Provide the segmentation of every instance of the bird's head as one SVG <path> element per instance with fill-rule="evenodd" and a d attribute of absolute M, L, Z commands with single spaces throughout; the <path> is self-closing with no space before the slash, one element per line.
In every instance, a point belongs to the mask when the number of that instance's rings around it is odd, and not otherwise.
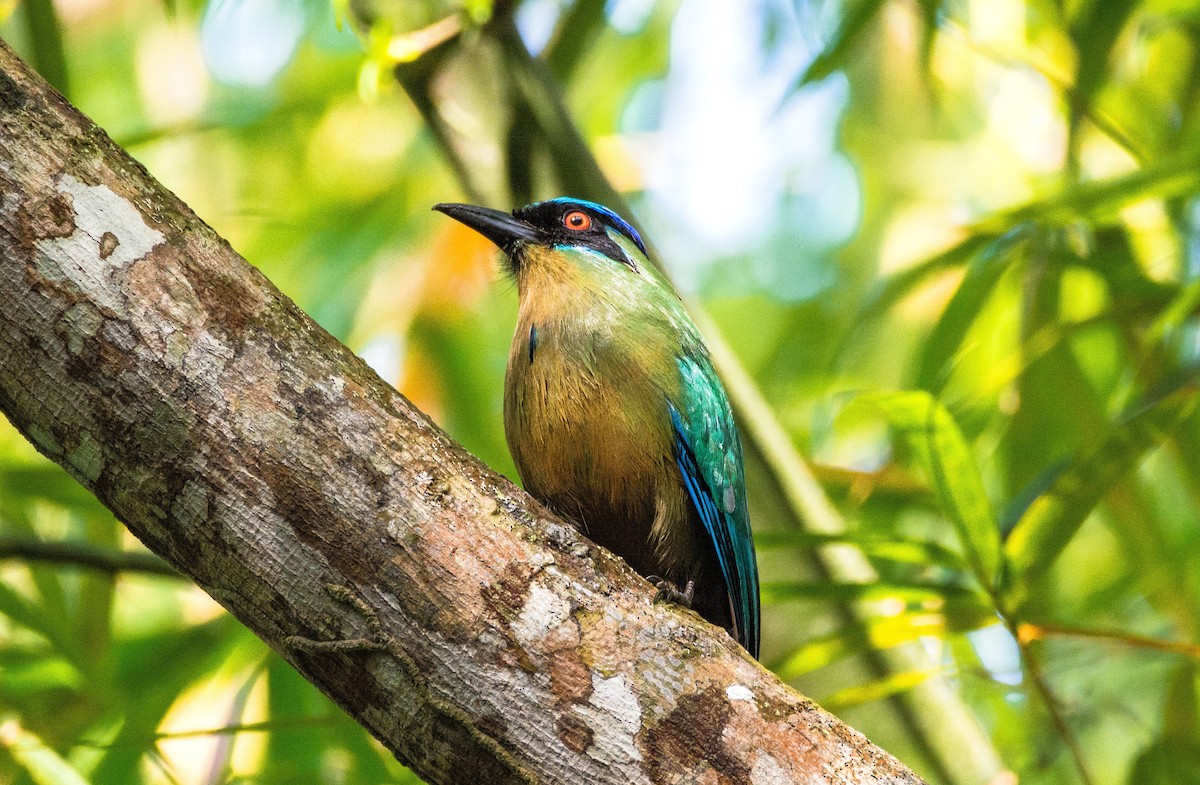
<path fill-rule="evenodd" d="M 509 213 L 473 205 L 448 203 L 439 204 L 432 208 L 448 215 L 485 236 L 502 249 L 509 259 L 511 270 L 519 278 L 525 265 L 533 264 L 540 250 L 575 252 L 568 255 L 579 260 L 595 259 L 598 254 L 637 273 L 649 265 L 644 244 L 637 231 L 614 211 L 596 203 L 584 200 L 563 197 L 532 204 Z"/>

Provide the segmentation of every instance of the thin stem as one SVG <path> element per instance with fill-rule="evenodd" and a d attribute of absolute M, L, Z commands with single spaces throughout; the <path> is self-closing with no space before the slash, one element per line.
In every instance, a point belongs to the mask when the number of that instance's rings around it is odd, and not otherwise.
<path fill-rule="evenodd" d="M 1093 780 L 1089 772 L 1082 749 L 1066 718 L 1064 711 L 1046 679 L 1040 663 L 1027 642 L 1023 642 L 1014 630 L 1023 661 L 1030 679 L 1040 696 L 1059 735 L 1070 750 L 1081 781 L 1085 785 L 1093 785 Z"/>
<path fill-rule="evenodd" d="M 141 745 L 151 742 L 213 736 L 227 736 L 245 733 L 266 733 L 287 729 L 331 726 L 339 719 L 334 715 L 319 715 L 317 716 L 273 719 L 259 722 L 233 724 L 211 728 L 171 732 L 159 732 L 143 739 L 124 739 L 116 743 L 91 741 L 85 739 L 78 742 L 78 746 L 105 749 L 109 749 L 119 746 Z"/>
<path fill-rule="evenodd" d="M 1023 643 L 1049 638 L 1059 638 L 1089 640 L 1132 648 L 1147 649 L 1164 653 L 1184 656 L 1200 660 L 1200 644 L 1194 643 L 1170 641 L 1125 632 L 1071 627 L 1044 623 L 1022 623 L 1017 628 L 1018 640 Z"/>
<path fill-rule="evenodd" d="M 43 562 L 73 566 L 109 573 L 135 572 L 179 578 L 183 577 L 162 559 L 149 552 L 125 551 L 102 548 L 83 543 L 61 541 L 53 542 L 24 538 L 0 538 L 0 560 L 24 560 L 34 562 Z"/>

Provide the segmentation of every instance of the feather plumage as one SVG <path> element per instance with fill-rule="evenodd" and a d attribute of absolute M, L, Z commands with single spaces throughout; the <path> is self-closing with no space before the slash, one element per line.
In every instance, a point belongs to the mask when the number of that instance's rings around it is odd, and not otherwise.
<path fill-rule="evenodd" d="M 626 559 L 639 573 L 663 577 L 679 586 L 696 583 L 692 607 L 707 619 L 726 628 L 757 658 L 760 632 L 758 575 L 747 509 L 741 449 L 730 406 L 699 333 L 673 291 L 646 258 L 644 244 L 634 228 L 609 209 L 583 200 L 559 199 L 524 207 L 511 215 L 469 206 L 438 205 L 447 213 L 486 234 L 508 253 L 520 296 L 517 327 L 506 374 L 505 429 L 514 460 L 528 490 L 555 511 L 575 521 L 590 538 Z"/>

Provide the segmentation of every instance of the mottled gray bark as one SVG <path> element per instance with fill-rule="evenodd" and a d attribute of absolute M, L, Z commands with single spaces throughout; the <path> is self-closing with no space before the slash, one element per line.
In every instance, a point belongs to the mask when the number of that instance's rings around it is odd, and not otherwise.
<path fill-rule="evenodd" d="M 595 547 L 467 453 L 296 307 L 175 198 L 0 44 L 0 408 L 43 453 L 64 466 L 154 551 L 185 572 L 431 783 L 915 783 L 920 781 L 884 752 L 774 678 L 722 633 L 687 611 L 651 603 L 652 589 L 615 557 Z"/>

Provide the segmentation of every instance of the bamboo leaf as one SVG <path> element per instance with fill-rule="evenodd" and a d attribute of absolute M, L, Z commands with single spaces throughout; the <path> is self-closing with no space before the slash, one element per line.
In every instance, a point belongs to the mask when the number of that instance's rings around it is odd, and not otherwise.
<path fill-rule="evenodd" d="M 820 80 L 845 66 L 851 53 L 870 22 L 884 4 L 883 0 L 857 0 L 842 16 L 838 28 L 822 50 L 807 67 L 795 83 L 793 91 Z"/>
<path fill-rule="evenodd" d="M 1014 601 L 1020 603 L 1033 585 L 1054 563 L 1099 501 L 1122 479 L 1132 471 L 1144 454 L 1161 442 L 1194 408 L 1197 397 L 1195 384 L 1185 383 L 1164 396 L 1130 414 L 1091 449 L 1074 460 L 1028 508 L 1014 528 L 1005 546 Z"/>
<path fill-rule="evenodd" d="M 84 663 L 78 642 L 66 621 L 46 612 L 45 608 L 32 602 L 3 583 L 0 583 L 0 613 L 7 617 L 11 622 L 43 637 L 52 645 L 57 652 L 72 662 L 76 667 L 84 668 Z"/>
<path fill-rule="evenodd" d="M 1133 12 L 1141 4 L 1136 0 L 1105 0 L 1084 5 L 1084 11 L 1071 27 L 1069 32 L 1078 52 L 1077 76 L 1074 89 L 1070 94 L 1071 115 L 1070 119 L 1072 139 L 1077 139 L 1080 121 L 1089 114 L 1091 105 L 1108 76 L 1110 59 L 1119 35 Z"/>
<path fill-rule="evenodd" d="M 854 318 L 854 326 L 859 327 L 880 317 L 929 280 L 938 274 L 962 265 L 996 238 L 991 232 L 973 234 L 950 248 L 926 260 L 895 274 L 884 280 Z M 845 341 L 847 345 L 855 337 L 852 330 Z"/>
<path fill-rule="evenodd" d="M 581 60 L 591 49 L 596 39 L 604 29 L 606 8 L 604 3 L 580 2 L 572 5 L 561 17 L 554 36 L 541 53 L 541 57 L 546 63 L 550 71 L 560 83 L 567 84 Z"/>
<path fill-rule="evenodd" d="M 828 535 L 812 532 L 790 530 L 755 533 L 755 545 L 759 550 L 792 547 L 811 549 L 830 546 L 845 545 L 854 546 L 873 558 L 900 563 L 927 566 L 936 566 L 955 571 L 964 570 L 967 565 L 962 555 L 935 542 L 927 541 L 890 539 L 849 532 L 845 534 Z"/>
<path fill-rule="evenodd" d="M 0 468 L 0 488 L 6 496 L 27 503 L 34 501 L 45 501 L 77 512 L 86 516 L 112 516 L 95 497 L 90 494 L 59 466 L 49 462 L 41 462 L 36 465 L 12 465 Z"/>
<path fill-rule="evenodd" d="M 935 491 L 942 508 L 954 524 L 972 570 L 979 584 L 987 590 L 994 588 L 1001 557 L 998 523 L 984 489 L 982 478 L 961 432 L 947 411 L 926 391 L 866 394 L 855 400 L 880 407 L 892 427 L 908 444 Z"/>
<path fill-rule="evenodd" d="M 840 690 L 824 698 L 819 703 L 828 710 L 836 712 L 858 705 L 884 699 L 913 689 L 931 678 L 941 674 L 941 669 L 932 669 L 902 672 Z"/>
<path fill-rule="evenodd" d="M 920 52 L 920 60 L 923 71 L 928 75 L 931 71 L 932 61 L 942 7 L 941 0 L 918 0 L 919 11 L 922 24 L 922 36 Z"/>
<path fill-rule="evenodd" d="M 23 728 L 14 719 L 0 725 L 0 746 L 6 750 L 15 762 L 23 768 L 36 785 L 89 785 L 82 775 L 71 766 L 38 736 Z"/>
<path fill-rule="evenodd" d="M 884 280 L 855 317 L 854 324 L 859 327 L 885 313 L 935 275 L 962 265 L 993 242 L 1025 223 L 1064 223 L 1085 217 L 1095 224 L 1111 222 L 1122 206 L 1147 198 L 1173 198 L 1200 190 L 1200 151 L 1188 149 L 1128 174 L 1102 181 L 1079 183 L 1042 199 L 984 217 L 969 227 L 965 238 L 953 246 Z M 1162 296 L 1162 286 L 1139 274 L 1137 290 L 1149 296 Z M 1095 264 L 1097 271 L 1109 278 L 1115 274 L 1124 275 L 1123 282 L 1129 282 L 1129 269 Z M 1117 286 L 1117 291 L 1127 293 L 1126 285 Z"/>
<path fill-rule="evenodd" d="M 48 693 L 60 693 L 78 691 L 85 686 L 84 678 L 78 669 L 63 657 L 48 653 L 43 646 L 24 648 L 7 644 L 0 652 L 0 673 L 3 677 L 0 681 L 0 700 L 9 706 L 30 699 L 42 699 Z"/>
<path fill-rule="evenodd" d="M 846 657 L 869 650 L 884 650 L 925 637 L 943 637 L 950 632 L 964 632 L 994 623 L 995 615 L 991 608 L 980 604 L 975 604 L 976 614 L 970 615 L 959 612 L 952 614 L 924 611 L 905 612 L 894 616 L 878 617 L 840 629 L 807 642 L 771 669 L 785 681 L 790 681 Z"/>
<path fill-rule="evenodd" d="M 124 717 L 119 731 L 108 744 L 92 775 L 95 785 L 120 785 L 137 781 L 143 757 L 154 750 L 155 734 L 165 714 L 190 684 L 206 679 L 231 655 L 238 643 L 252 640 L 251 635 L 230 616 L 222 615 L 212 620 L 189 628 L 168 630 L 138 638 L 122 640 L 114 650 L 114 683 L 129 686 L 128 701 L 123 705 Z M 252 642 L 246 649 L 261 653 L 260 645 Z M 145 674 L 154 674 L 154 679 L 147 679 Z"/>
<path fill-rule="evenodd" d="M 23 5 L 28 36 L 32 51 L 32 61 L 34 68 L 64 96 L 70 96 L 67 64 L 64 52 L 62 28 L 58 15 L 51 0 L 24 0 Z"/>
<path fill-rule="evenodd" d="M 881 580 L 870 583 L 851 583 L 786 581 L 764 582 L 761 587 L 763 603 L 776 603 L 791 600 L 806 599 L 832 600 L 850 602 L 898 599 L 911 604 L 956 600 L 973 596 L 970 589 L 953 583 L 942 583 L 894 581 Z"/>
<path fill-rule="evenodd" d="M 1003 274 L 1019 255 L 1013 251 L 1027 234 L 1020 227 L 992 244 L 968 264 L 966 274 L 934 328 L 920 356 L 916 382 L 918 388 L 934 391 L 941 387 L 944 370 L 959 348 Z"/>

